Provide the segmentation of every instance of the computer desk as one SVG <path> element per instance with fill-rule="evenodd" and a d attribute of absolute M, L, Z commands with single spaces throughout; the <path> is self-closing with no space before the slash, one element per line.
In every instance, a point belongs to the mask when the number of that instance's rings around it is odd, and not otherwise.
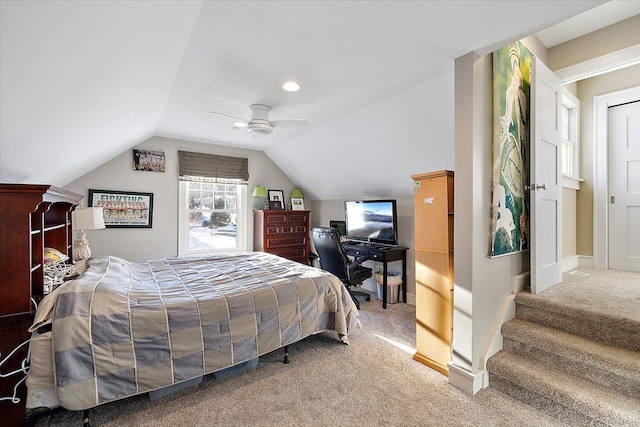
<path fill-rule="evenodd" d="M 383 263 L 383 290 L 382 307 L 386 310 L 387 300 L 387 276 L 388 274 L 387 263 L 402 260 L 402 282 L 400 285 L 402 288 L 402 300 L 405 304 L 407 300 L 407 287 L 406 283 L 407 279 L 406 270 L 406 254 L 409 247 L 397 246 L 388 246 L 371 243 L 359 242 L 348 242 L 342 244 L 347 254 L 360 259 L 364 258 Z"/>

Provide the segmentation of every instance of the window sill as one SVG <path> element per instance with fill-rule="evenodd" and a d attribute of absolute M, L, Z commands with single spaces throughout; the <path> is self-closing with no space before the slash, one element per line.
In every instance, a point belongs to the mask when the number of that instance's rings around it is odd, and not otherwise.
<path fill-rule="evenodd" d="M 583 179 L 577 178 L 572 176 L 566 175 L 563 174 L 562 179 L 562 184 L 563 188 L 566 188 L 576 190 L 580 190 L 580 183 L 584 181 Z"/>

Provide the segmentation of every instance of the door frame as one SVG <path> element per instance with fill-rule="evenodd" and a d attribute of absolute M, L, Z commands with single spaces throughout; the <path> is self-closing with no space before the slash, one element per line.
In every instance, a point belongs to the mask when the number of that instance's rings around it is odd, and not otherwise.
<path fill-rule="evenodd" d="M 608 242 L 609 187 L 608 172 L 608 107 L 640 100 L 640 86 L 626 89 L 594 97 L 594 122 L 595 126 L 594 133 L 594 159 L 593 228 L 594 262 L 594 267 L 608 269 L 609 265 L 608 252 L 609 247 Z"/>
<path fill-rule="evenodd" d="M 636 100 L 640 93 L 640 87 L 636 87 L 594 97 L 594 136 L 593 153 L 594 157 L 593 172 L 593 268 L 599 268 L 608 269 L 608 138 L 608 106 L 626 102 L 619 99 L 626 99 L 622 93 L 629 91 L 635 91 Z M 563 84 L 570 83 L 620 69 L 640 63 L 640 44 L 626 48 L 561 69 L 555 72 Z M 616 98 L 617 94 L 622 94 L 621 98 Z"/>

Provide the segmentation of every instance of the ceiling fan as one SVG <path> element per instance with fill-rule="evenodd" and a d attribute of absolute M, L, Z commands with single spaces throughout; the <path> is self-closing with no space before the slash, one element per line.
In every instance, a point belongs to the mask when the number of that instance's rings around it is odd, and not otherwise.
<path fill-rule="evenodd" d="M 263 136 L 271 134 L 274 127 L 295 127 L 308 125 L 308 121 L 305 119 L 287 119 L 270 121 L 268 117 L 271 107 L 263 104 L 251 104 L 250 108 L 252 112 L 252 116 L 250 120 L 245 119 L 223 113 L 215 112 L 209 113 L 232 118 L 238 121 L 237 125 L 246 126 L 248 132 L 255 136 Z"/>

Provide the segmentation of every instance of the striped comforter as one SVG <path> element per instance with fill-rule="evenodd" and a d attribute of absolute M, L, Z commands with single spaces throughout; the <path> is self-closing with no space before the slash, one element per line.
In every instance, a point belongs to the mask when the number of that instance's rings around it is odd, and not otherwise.
<path fill-rule="evenodd" d="M 52 329 L 55 374 L 58 397 L 63 407 L 72 410 L 86 409 L 114 400 L 160 388 L 244 362 L 321 331 L 334 330 L 345 341 L 349 324 L 356 320 L 358 313 L 346 289 L 340 280 L 326 272 L 269 254 L 248 252 L 200 258 L 176 258 L 134 263 L 115 257 L 92 258 L 86 272 L 76 279 L 66 283 L 57 290 Z"/>

